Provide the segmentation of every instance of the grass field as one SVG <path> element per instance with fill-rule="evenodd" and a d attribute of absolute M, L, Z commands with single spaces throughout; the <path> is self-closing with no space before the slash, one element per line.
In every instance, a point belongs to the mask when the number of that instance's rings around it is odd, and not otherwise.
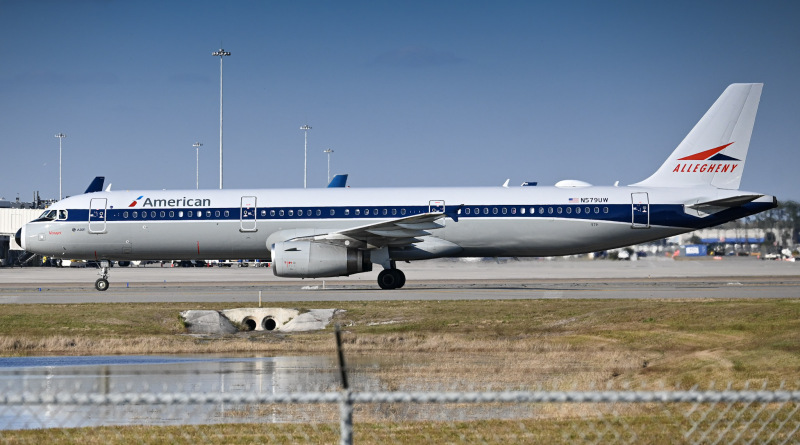
<path fill-rule="evenodd" d="M 559 389 L 596 387 L 620 382 L 649 384 L 657 382 L 685 388 L 697 385 L 756 382 L 793 383 L 800 374 L 800 301 L 791 300 L 713 300 L 541 300 L 342 302 L 335 306 L 346 311 L 334 320 L 343 326 L 346 353 L 349 357 L 368 356 L 381 362 L 380 369 L 352 369 L 353 373 L 372 372 L 390 389 L 465 388 Z M 331 329 L 312 333 L 246 332 L 230 336 L 200 337 L 188 336 L 178 314 L 185 309 L 229 309 L 225 303 L 202 305 L 166 304 L 4 305 L 0 320 L 0 356 L 63 354 L 67 355 L 221 353 L 273 355 L 302 354 L 333 354 L 335 346 Z M 331 307 L 331 303 L 306 303 L 301 309 Z"/>
<path fill-rule="evenodd" d="M 383 390 L 490 390 L 644 388 L 648 389 L 713 388 L 757 386 L 798 388 L 800 369 L 800 301 L 790 300 L 560 300 L 339 302 L 335 307 L 346 310 L 334 320 L 342 326 L 351 384 L 356 391 L 363 380 L 379 381 Z M 0 356 L 211 353 L 235 353 L 243 355 L 334 354 L 335 348 L 332 328 L 313 333 L 245 332 L 229 336 L 189 337 L 178 314 L 185 309 L 227 309 L 227 304 L 162 304 L 4 305 L 0 319 Z M 589 441 L 595 444 L 622 438 L 649 443 L 677 443 L 689 427 L 685 407 L 634 405 L 612 407 L 607 418 L 597 416 L 595 407 L 553 404 L 536 406 L 534 419 L 433 422 L 406 422 L 391 415 L 395 408 L 356 407 L 354 437 L 358 443 L 537 443 Z M 71 443 L 258 443 L 338 443 L 338 407 L 329 405 L 312 408 L 319 421 L 298 423 L 234 424 L 169 427 L 151 426 L 32 430 L 0 432 L 0 443 L 66 442 Z M 330 303 L 313 303 L 298 309 L 332 307 Z"/>

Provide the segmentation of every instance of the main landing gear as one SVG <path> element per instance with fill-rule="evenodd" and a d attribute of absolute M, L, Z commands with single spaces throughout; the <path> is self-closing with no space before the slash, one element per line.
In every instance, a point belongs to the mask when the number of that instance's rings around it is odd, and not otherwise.
<path fill-rule="evenodd" d="M 107 290 L 109 286 L 108 275 L 109 264 L 108 261 L 101 261 L 101 271 L 99 272 L 100 278 L 96 280 L 95 285 L 96 290 L 103 291 Z"/>
<path fill-rule="evenodd" d="M 385 269 L 379 273 L 377 281 L 379 285 L 382 289 L 397 289 L 402 287 L 405 283 L 406 279 L 404 274 L 401 270 L 394 268 Z"/>

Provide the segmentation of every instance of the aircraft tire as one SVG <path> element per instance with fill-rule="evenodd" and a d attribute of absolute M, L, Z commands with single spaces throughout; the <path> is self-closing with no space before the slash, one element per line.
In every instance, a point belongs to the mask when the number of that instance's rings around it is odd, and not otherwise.
<path fill-rule="evenodd" d="M 96 280 L 95 285 L 96 290 L 100 291 L 104 291 L 108 289 L 109 285 L 108 279 L 100 278 Z"/>
<path fill-rule="evenodd" d="M 398 284 L 395 288 L 401 288 L 405 285 L 406 279 L 405 275 L 402 271 L 398 269 L 394 269 L 396 273 L 399 280 Z"/>
<path fill-rule="evenodd" d="M 400 270 L 396 269 L 385 269 L 381 271 L 378 277 L 378 283 L 381 288 L 386 290 L 395 289 L 402 287 L 405 283 L 405 275 Z"/>

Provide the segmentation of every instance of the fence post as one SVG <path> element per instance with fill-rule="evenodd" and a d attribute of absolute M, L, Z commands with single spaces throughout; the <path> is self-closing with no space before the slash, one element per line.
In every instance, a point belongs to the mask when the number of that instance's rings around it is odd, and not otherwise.
<path fill-rule="evenodd" d="M 346 371 L 342 346 L 341 334 L 338 322 L 335 326 L 335 336 L 340 374 L 343 391 L 340 403 L 340 445 L 352 445 L 353 441 L 353 405 L 352 394 L 349 387 Z"/>
<path fill-rule="evenodd" d="M 342 397 L 340 403 L 340 445 L 352 445 L 353 441 L 353 405 L 352 394 L 349 389 L 345 389 L 342 393 Z"/>

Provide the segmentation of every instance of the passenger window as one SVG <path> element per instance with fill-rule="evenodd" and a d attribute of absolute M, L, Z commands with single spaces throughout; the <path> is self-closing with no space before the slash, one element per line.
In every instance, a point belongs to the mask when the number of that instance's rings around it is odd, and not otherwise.
<path fill-rule="evenodd" d="M 540 206 L 539 211 L 540 214 L 544 214 L 544 209 L 545 208 L 541 207 Z"/>
<path fill-rule="evenodd" d="M 609 211 L 608 207 L 604 207 L 603 210 L 604 213 L 608 213 Z"/>
<path fill-rule="evenodd" d="M 344 214 L 345 216 L 349 216 L 349 209 L 345 209 Z"/>
<path fill-rule="evenodd" d="M 193 211 L 188 211 L 187 213 L 187 217 L 193 217 Z"/>
<path fill-rule="evenodd" d="M 580 214 L 581 213 L 581 209 L 580 207 L 576 207 L 576 214 Z"/>
<path fill-rule="evenodd" d="M 229 211 L 225 210 L 227 211 L 224 211 L 224 216 L 227 217 L 229 216 Z M 273 212 L 273 217 L 274 215 L 274 210 Z"/>
<path fill-rule="evenodd" d="M 597 214 L 599 213 L 599 207 L 595 207 L 594 209 L 594 213 Z"/>
<path fill-rule="evenodd" d="M 511 210 L 511 214 L 513 214 L 511 215 L 516 214 L 516 208 L 512 207 Z"/>
<path fill-rule="evenodd" d="M 370 212 L 369 209 L 365 209 L 364 211 L 364 215 L 367 216 L 371 213 Z"/>
<path fill-rule="evenodd" d="M 261 212 L 261 216 L 264 217 L 266 216 L 266 210 L 263 210 L 262 208 Z M 219 211 L 217 211 L 216 214 L 217 218 L 219 215 Z"/>
<path fill-rule="evenodd" d="M 566 213 L 569 214 L 572 212 L 571 207 L 567 207 L 566 209 Z"/>
<path fill-rule="evenodd" d="M 166 212 L 164 211 L 160 211 L 160 217 L 163 218 L 166 216 Z"/>
<path fill-rule="evenodd" d="M 526 212 L 526 210 L 523 206 L 523 208 L 521 208 L 521 214 L 523 214 L 523 216 Z"/>
<path fill-rule="evenodd" d="M 560 207 L 557 208 L 557 213 L 560 214 L 562 213 L 562 208 Z"/>
<path fill-rule="evenodd" d="M 487 208 L 486 206 L 483 210 L 484 215 L 485 214 L 488 214 L 489 212 L 488 206 Z"/>
<path fill-rule="evenodd" d="M 198 211 L 197 213 L 197 217 L 200 218 L 202 217 L 202 211 Z"/>
<path fill-rule="evenodd" d="M 129 215 L 127 211 L 123 212 L 123 218 L 127 219 Z"/>
<path fill-rule="evenodd" d="M 553 212 L 553 207 L 548 207 L 548 214 L 552 214 Z"/>
<path fill-rule="evenodd" d="M 294 215 L 294 211 L 292 210 L 288 210 L 288 216 L 290 216 L 290 217 Z"/>
<path fill-rule="evenodd" d="M 588 207 L 586 207 L 584 211 L 585 211 L 586 214 L 589 214 L 591 209 Z"/>
<path fill-rule="evenodd" d="M 220 211 L 215 211 L 215 217 L 218 218 L 220 217 Z M 262 216 L 266 216 L 266 211 L 264 210 L 262 210 Z"/>
<path fill-rule="evenodd" d="M 503 207 L 502 210 L 502 214 L 507 214 L 507 208 Z"/>
<path fill-rule="evenodd" d="M 470 208 L 466 208 L 465 210 L 465 214 L 469 215 L 470 213 L 471 208 L 470 210 Z"/>
<path fill-rule="evenodd" d="M 184 215 L 183 211 L 179 211 L 178 214 L 178 216 L 182 218 Z M 134 216 L 135 218 L 135 215 Z"/>
<path fill-rule="evenodd" d="M 406 210 L 407 209 L 403 208 L 401 210 L 401 215 L 406 215 Z M 459 212 L 460 214 L 460 209 Z"/>
<path fill-rule="evenodd" d="M 331 209 L 330 211 L 330 215 L 333 216 L 335 216 L 335 209 Z"/>
<path fill-rule="evenodd" d="M 397 210 L 398 209 L 394 208 L 392 210 L 392 214 L 394 217 L 397 213 Z"/>
<path fill-rule="evenodd" d="M 384 216 L 387 216 L 388 214 L 388 209 L 384 208 L 382 213 L 383 213 Z"/>
<path fill-rule="evenodd" d="M 377 208 L 376 208 L 372 210 L 374 211 L 373 212 L 375 216 L 378 216 L 379 213 Z"/>
<path fill-rule="evenodd" d="M 285 214 L 284 210 L 279 210 L 279 216 L 282 216 L 280 217 L 284 216 L 284 212 Z"/>
<path fill-rule="evenodd" d="M 150 215 L 152 219 L 155 219 L 156 217 L 156 213 L 155 211 L 151 211 Z"/>
<path fill-rule="evenodd" d="M 480 209 L 476 207 L 474 210 L 474 213 L 477 215 L 481 214 L 480 213 Z"/>
<path fill-rule="evenodd" d="M 321 211 L 322 210 L 318 209 L 316 211 L 316 216 L 321 216 Z"/>
<path fill-rule="evenodd" d="M 304 213 L 302 209 L 299 209 L 298 212 L 298 216 L 303 216 L 303 212 Z"/>
<path fill-rule="evenodd" d="M 211 212 L 212 211 L 208 210 L 206 212 L 206 217 L 210 217 L 209 218 L 211 217 Z"/>
<path fill-rule="evenodd" d="M 360 209 L 356 209 L 354 210 L 355 214 L 355 215 L 359 216 L 360 214 Z"/>
<path fill-rule="evenodd" d="M 270 216 L 273 217 L 275 216 L 275 210 L 270 210 Z M 226 212 L 226 217 L 227 215 L 227 210 Z"/>

